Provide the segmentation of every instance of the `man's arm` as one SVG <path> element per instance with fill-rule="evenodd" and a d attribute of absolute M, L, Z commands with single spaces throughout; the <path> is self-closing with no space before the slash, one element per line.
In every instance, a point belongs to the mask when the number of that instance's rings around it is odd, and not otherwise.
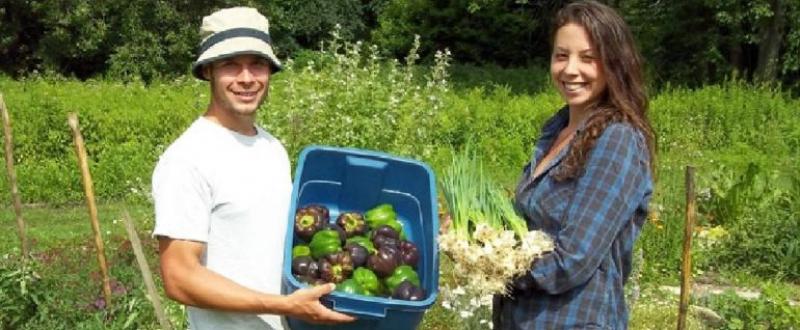
<path fill-rule="evenodd" d="M 173 239 L 159 236 L 160 268 L 166 292 L 169 297 L 183 304 L 205 308 L 237 312 L 278 314 L 300 319 L 315 323 L 336 323 L 353 321 L 354 318 L 328 309 L 319 302 L 320 297 L 331 292 L 335 288 L 332 284 L 297 290 L 293 294 L 286 296 L 261 293 L 242 286 L 208 269 L 201 264 L 200 260 L 205 249 L 205 243 Z"/>

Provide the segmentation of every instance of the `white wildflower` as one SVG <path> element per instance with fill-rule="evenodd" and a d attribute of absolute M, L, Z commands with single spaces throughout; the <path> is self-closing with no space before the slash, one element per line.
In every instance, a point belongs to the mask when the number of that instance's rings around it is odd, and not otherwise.
<path fill-rule="evenodd" d="M 466 292 L 462 286 L 459 286 L 452 290 L 452 293 L 455 295 L 464 295 Z"/>

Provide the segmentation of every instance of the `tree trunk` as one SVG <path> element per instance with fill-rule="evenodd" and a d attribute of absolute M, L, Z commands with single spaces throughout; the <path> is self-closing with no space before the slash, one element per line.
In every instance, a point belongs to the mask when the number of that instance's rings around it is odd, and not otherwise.
<path fill-rule="evenodd" d="M 760 27 L 757 65 L 755 75 L 756 80 L 760 82 L 770 82 L 776 80 L 778 75 L 780 60 L 780 49 L 785 31 L 785 0 L 771 0 L 770 5 L 773 15 L 767 19 Z"/>

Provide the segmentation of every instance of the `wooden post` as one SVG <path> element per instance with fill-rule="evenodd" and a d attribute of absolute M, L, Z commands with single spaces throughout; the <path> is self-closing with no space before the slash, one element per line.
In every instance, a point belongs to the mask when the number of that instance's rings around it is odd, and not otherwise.
<path fill-rule="evenodd" d="M 686 211 L 683 246 L 682 256 L 680 301 L 677 330 L 684 330 L 686 326 L 686 318 L 691 292 L 691 246 L 694 228 L 695 218 L 695 203 L 694 180 L 694 168 L 687 165 L 685 176 L 686 202 Z"/>
<path fill-rule="evenodd" d="M 9 185 L 18 228 L 18 234 L 21 244 L 22 259 L 27 260 L 29 253 L 29 248 L 26 235 L 25 223 L 22 216 L 22 209 L 21 200 L 16 180 L 16 174 L 14 166 L 12 130 L 11 126 L 10 117 L 6 108 L 2 94 L 0 94 L 0 115 L 3 121 L 5 141 L 5 159 Z"/>
<path fill-rule="evenodd" d="M 88 164 L 86 151 L 83 139 L 80 130 L 77 115 L 71 112 L 68 116 L 68 123 L 72 131 L 75 145 L 75 149 L 81 174 L 92 228 L 94 235 L 94 239 L 97 252 L 97 257 L 102 275 L 103 279 L 103 292 L 107 308 L 111 307 L 111 293 L 108 269 L 104 252 L 104 247 L 101 235 L 98 219 L 92 180 Z"/>
<path fill-rule="evenodd" d="M 155 286 L 150 268 L 144 255 L 138 235 L 135 230 L 134 224 L 130 217 L 129 213 L 126 208 L 123 212 L 123 218 L 128 236 L 131 242 L 136 259 L 144 280 L 149 299 L 153 306 L 158 320 L 163 330 L 171 330 L 172 328 L 167 318 L 161 305 L 160 298 Z"/>

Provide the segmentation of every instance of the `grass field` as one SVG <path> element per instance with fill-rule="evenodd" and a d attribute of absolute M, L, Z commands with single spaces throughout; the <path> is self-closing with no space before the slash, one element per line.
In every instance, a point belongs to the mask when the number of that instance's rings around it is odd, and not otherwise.
<path fill-rule="evenodd" d="M 155 273 L 155 278 L 159 283 L 157 252 L 157 245 L 149 233 L 153 225 L 151 208 L 146 205 L 127 205 L 120 203 L 98 205 L 98 214 L 111 275 L 116 291 L 114 303 L 123 304 L 109 312 L 92 307 L 96 300 L 101 297 L 101 283 L 87 208 L 83 205 L 57 207 L 27 206 L 23 210 L 39 278 L 36 283 L 35 289 L 56 291 L 49 295 L 39 311 L 49 313 L 39 317 L 43 320 L 29 324 L 29 328 L 39 329 L 68 328 L 100 329 L 104 328 L 127 329 L 154 329 L 159 327 L 150 305 L 146 300 L 145 288 L 122 222 L 123 210 L 128 209 L 133 218 L 151 268 Z M 677 297 L 657 293 L 656 288 L 647 288 L 632 310 L 631 329 L 661 329 L 676 322 Z M 463 318 L 455 311 L 447 310 L 437 303 L 427 313 L 420 329 L 488 329 L 479 321 L 490 319 L 489 311 L 485 310 L 477 317 Z M 0 250 L 6 263 L 19 253 L 19 241 L 16 235 L 15 215 L 10 208 L 4 208 L 0 213 Z M 173 324 L 184 325 L 183 309 L 175 303 L 168 300 L 161 291 L 161 298 L 166 307 Z M 689 319 L 689 329 L 704 329 L 692 315 Z M 136 317 L 131 322 L 129 313 L 135 313 Z"/>

